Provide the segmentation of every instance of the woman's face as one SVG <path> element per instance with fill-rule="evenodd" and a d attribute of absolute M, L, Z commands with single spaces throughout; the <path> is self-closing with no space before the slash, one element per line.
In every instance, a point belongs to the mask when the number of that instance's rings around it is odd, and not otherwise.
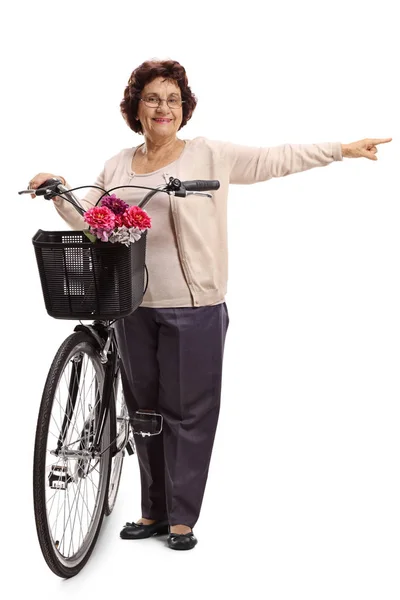
<path fill-rule="evenodd" d="M 158 107 L 149 107 L 142 101 L 139 102 L 138 111 L 137 115 L 141 123 L 144 135 L 153 140 L 165 141 L 169 138 L 175 138 L 182 121 L 183 114 L 181 106 L 177 108 L 168 106 L 166 100 L 181 100 L 181 92 L 179 87 L 175 81 L 166 80 L 162 77 L 158 77 L 144 87 L 141 96 L 142 99 L 158 98 L 163 100 Z"/>

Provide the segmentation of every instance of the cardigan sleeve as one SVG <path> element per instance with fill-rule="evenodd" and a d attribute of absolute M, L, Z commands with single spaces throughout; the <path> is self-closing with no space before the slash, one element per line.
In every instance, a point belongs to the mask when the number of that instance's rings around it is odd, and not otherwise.
<path fill-rule="evenodd" d="M 281 177 L 319 167 L 325 166 L 335 161 L 342 161 L 341 142 L 326 142 L 328 143 L 294 145 L 288 144 L 272 147 L 251 147 L 226 143 L 222 144 L 221 151 L 224 161 L 228 165 L 230 172 L 230 184 L 249 184 L 268 180 L 272 178 Z"/>
<path fill-rule="evenodd" d="M 88 225 L 84 222 L 83 218 L 69 202 L 58 196 L 52 200 L 58 213 L 69 226 L 74 230 L 80 230 L 87 229 Z M 90 189 L 84 198 L 80 199 L 80 203 L 85 210 L 87 210 L 95 205 L 97 201 L 103 193 L 101 190 L 94 189 Z M 105 169 L 103 169 L 95 181 L 94 185 L 104 188 L 104 173 Z M 66 187 L 71 188 L 70 184 L 66 181 Z"/>

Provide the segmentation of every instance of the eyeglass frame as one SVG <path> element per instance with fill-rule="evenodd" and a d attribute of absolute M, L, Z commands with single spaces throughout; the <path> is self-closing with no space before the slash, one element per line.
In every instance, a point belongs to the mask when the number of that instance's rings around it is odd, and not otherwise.
<path fill-rule="evenodd" d="M 167 100 L 160 98 L 158 98 L 158 102 L 157 106 L 149 106 L 144 98 L 139 97 L 139 101 L 140 101 L 144 102 L 145 105 L 150 108 L 159 108 L 161 104 L 161 103 L 165 101 L 168 107 L 173 110 L 174 109 L 181 108 L 183 103 L 187 102 L 186 101 L 179 98 L 180 102 L 181 102 L 180 106 L 176 107 L 173 107 L 169 106 L 168 102 L 168 98 Z"/>

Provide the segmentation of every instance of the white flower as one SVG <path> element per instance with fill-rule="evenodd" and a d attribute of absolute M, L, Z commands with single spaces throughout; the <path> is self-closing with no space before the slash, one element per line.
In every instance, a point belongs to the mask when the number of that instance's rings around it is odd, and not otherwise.
<path fill-rule="evenodd" d="M 140 229 L 138 228 L 131 228 L 129 229 L 130 237 L 130 242 L 133 243 L 136 241 L 138 241 L 141 237 L 142 234 Z"/>
<path fill-rule="evenodd" d="M 109 236 L 109 241 L 113 243 L 123 243 L 128 247 L 130 243 L 133 243 L 141 238 L 141 232 L 139 228 L 129 228 L 129 230 L 126 226 L 122 226 L 111 232 Z"/>

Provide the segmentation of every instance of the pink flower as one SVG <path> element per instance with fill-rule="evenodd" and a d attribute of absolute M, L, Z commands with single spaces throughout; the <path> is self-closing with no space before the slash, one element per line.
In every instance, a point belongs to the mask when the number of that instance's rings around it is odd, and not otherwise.
<path fill-rule="evenodd" d="M 124 225 L 123 220 L 123 215 L 119 214 L 116 214 L 115 217 L 115 226 L 118 227 L 122 227 Z"/>
<path fill-rule="evenodd" d="M 106 242 L 109 241 L 110 231 L 111 230 L 106 230 L 99 228 L 92 228 L 91 231 L 96 237 L 102 241 Z"/>
<path fill-rule="evenodd" d="M 137 206 L 130 206 L 125 212 L 122 217 L 124 225 L 128 228 L 136 227 L 142 230 L 146 229 L 151 227 L 151 219 L 144 210 Z"/>
<path fill-rule="evenodd" d="M 90 209 L 84 214 L 84 219 L 92 228 L 96 228 L 107 231 L 111 231 L 115 225 L 115 215 L 109 208 L 100 206 L 100 207 L 97 206 Z"/>

